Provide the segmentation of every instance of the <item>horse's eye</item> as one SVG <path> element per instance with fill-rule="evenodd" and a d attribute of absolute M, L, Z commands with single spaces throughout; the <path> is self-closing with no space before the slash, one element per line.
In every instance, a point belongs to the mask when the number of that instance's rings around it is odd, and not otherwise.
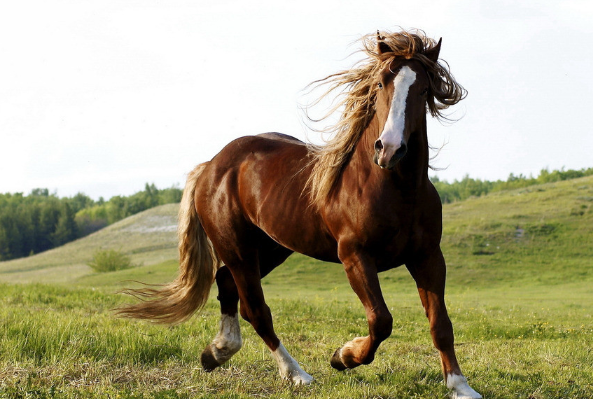
<path fill-rule="evenodd" d="M 426 96 L 428 92 L 428 88 L 424 89 L 421 93 L 421 96 Z"/>
<path fill-rule="evenodd" d="M 377 85 L 379 89 L 383 89 L 383 84 L 380 82 L 378 82 Z"/>

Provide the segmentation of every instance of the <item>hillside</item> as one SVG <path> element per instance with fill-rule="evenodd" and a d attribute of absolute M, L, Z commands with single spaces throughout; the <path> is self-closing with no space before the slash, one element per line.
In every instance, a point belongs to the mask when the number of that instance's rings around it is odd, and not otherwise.
<path fill-rule="evenodd" d="M 30 257 L 0 263 L 0 281 L 7 282 L 63 282 L 72 281 L 82 276 L 92 274 L 92 269 L 85 264 L 92 259 L 94 252 L 98 249 L 113 249 L 120 250 L 130 255 L 134 263 L 149 265 L 177 258 L 177 237 L 176 233 L 178 204 L 169 204 L 156 207 L 127 218 L 88 236 L 65 245 Z"/>
<path fill-rule="evenodd" d="M 486 282 L 510 284 L 525 279 L 533 279 L 545 284 L 556 284 L 590 279 L 593 275 L 593 176 L 579 179 L 533 186 L 527 188 L 497 193 L 444 206 L 444 220 L 443 249 L 447 258 L 452 282 L 464 284 Z"/>
<path fill-rule="evenodd" d="M 593 240 L 593 176 L 533 186 L 521 189 L 494 193 L 481 197 L 444 205 L 443 209 L 444 221 L 443 248 L 449 267 L 449 288 L 462 287 L 468 284 L 490 286 L 499 284 L 512 285 L 526 279 L 544 284 L 555 284 L 588 280 L 592 278 Z M 169 276 L 175 271 L 176 247 L 176 221 L 177 205 L 163 205 L 130 217 L 89 236 L 56 249 L 27 258 L 0 263 L 0 282 L 71 282 L 75 281 L 98 284 L 103 277 L 98 276 L 86 265 L 97 248 L 114 248 L 131 255 L 133 261 L 145 265 L 137 272 L 153 273 L 165 267 Z M 313 285 L 320 280 L 346 284 L 341 268 L 324 264 L 298 255 L 290 258 L 285 266 L 274 271 L 268 280 L 288 282 L 309 277 Z M 409 279 L 407 271 L 400 269 L 384 273 L 383 280 L 395 282 Z M 117 273 L 109 278 L 133 279 L 136 272 L 130 270 Z"/>

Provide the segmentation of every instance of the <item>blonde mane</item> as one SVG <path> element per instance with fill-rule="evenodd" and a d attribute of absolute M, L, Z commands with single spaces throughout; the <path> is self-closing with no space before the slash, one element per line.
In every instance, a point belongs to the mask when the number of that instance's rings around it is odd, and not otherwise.
<path fill-rule="evenodd" d="M 336 111 L 342 110 L 342 114 L 335 125 L 317 131 L 331 134 L 332 138 L 323 146 L 310 145 L 312 172 L 306 184 L 313 206 L 322 207 L 331 194 L 363 133 L 375 114 L 375 104 L 378 87 L 376 83 L 378 74 L 396 58 L 417 59 L 426 67 L 431 85 L 431 95 L 428 96 L 427 107 L 433 117 L 446 119 L 441 111 L 465 98 L 466 92 L 454 79 L 448 69 L 448 65 L 431 61 L 425 54 L 437 46 L 437 41 L 427 37 L 421 30 L 413 30 L 394 33 L 380 32 L 362 37 L 362 51 L 368 57 L 351 69 L 333 74 L 312 83 L 313 87 L 329 86 L 313 106 L 329 95 L 339 89 L 338 99 L 327 114 L 316 122 L 326 119 Z"/>

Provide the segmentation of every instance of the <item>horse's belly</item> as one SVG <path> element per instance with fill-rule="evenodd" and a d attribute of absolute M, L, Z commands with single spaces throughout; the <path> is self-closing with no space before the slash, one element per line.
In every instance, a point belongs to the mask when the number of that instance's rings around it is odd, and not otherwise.
<path fill-rule="evenodd" d="M 262 210 L 256 224 L 262 231 L 279 244 L 291 250 L 320 260 L 334 262 L 339 262 L 337 255 L 337 243 L 330 235 L 326 233 L 324 228 L 320 224 L 317 216 L 296 207 L 289 206 L 282 209 L 275 208 Z"/>

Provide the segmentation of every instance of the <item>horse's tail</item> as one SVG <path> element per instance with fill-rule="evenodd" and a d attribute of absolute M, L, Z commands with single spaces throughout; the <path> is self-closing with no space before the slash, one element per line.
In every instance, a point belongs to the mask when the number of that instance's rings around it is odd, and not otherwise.
<path fill-rule="evenodd" d="M 178 278 L 161 289 L 143 288 L 122 291 L 143 301 L 139 303 L 121 307 L 115 311 L 121 317 L 145 319 L 164 324 L 175 324 L 183 322 L 189 318 L 206 303 L 216 272 L 220 266 L 221 262 L 206 234 L 199 220 L 194 199 L 197 181 L 207 164 L 207 162 L 196 167 L 188 176 L 180 206 L 178 227 L 180 266 Z"/>

